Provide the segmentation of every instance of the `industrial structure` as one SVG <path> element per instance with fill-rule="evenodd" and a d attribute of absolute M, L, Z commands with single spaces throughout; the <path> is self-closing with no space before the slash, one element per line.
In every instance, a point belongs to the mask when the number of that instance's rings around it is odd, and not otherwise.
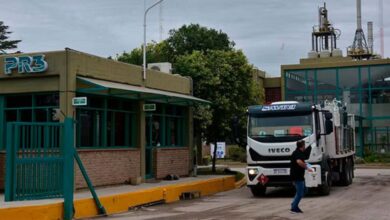
<path fill-rule="evenodd" d="M 328 57 L 333 56 L 338 57 L 342 57 L 342 51 L 337 48 L 337 40 L 340 35 L 340 30 L 334 28 L 328 19 L 328 12 L 326 8 L 326 3 L 324 3 L 324 6 L 319 8 L 319 22 L 318 26 L 314 26 L 312 34 L 312 51 L 308 53 L 309 58 Z"/>
<path fill-rule="evenodd" d="M 348 49 L 347 54 L 351 57 L 355 59 L 369 59 L 373 57 L 373 29 L 372 22 L 368 22 L 368 43 L 367 43 L 362 26 L 361 5 L 361 0 L 356 0 L 357 10 L 357 27 L 353 43 Z"/>
<path fill-rule="evenodd" d="M 319 27 L 313 28 L 312 39 L 312 51 L 309 52 L 308 58 L 301 59 L 299 64 L 281 66 L 281 80 L 282 100 L 293 100 L 318 104 L 335 99 L 342 100 L 342 102 L 347 104 L 347 111 L 356 115 L 357 147 L 357 155 L 362 156 L 364 147 L 376 152 L 390 152 L 390 144 L 390 59 L 384 59 L 376 55 L 373 49 L 373 40 L 372 21 L 368 25 L 368 43 L 366 42 L 363 31 L 361 27 L 361 1 L 357 0 L 357 21 L 358 25 L 352 46 L 348 48 L 347 56 L 343 57 L 341 52 L 337 51 L 336 43 L 337 37 L 339 32 L 331 26 L 328 20 L 326 7 L 321 7 L 319 11 Z"/>

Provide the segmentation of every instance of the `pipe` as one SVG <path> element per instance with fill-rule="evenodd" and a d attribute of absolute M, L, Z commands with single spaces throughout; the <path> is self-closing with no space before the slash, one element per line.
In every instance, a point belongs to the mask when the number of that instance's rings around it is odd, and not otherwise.
<path fill-rule="evenodd" d="M 357 28 L 358 30 L 362 30 L 362 26 L 361 11 L 361 0 L 357 0 Z"/>
<path fill-rule="evenodd" d="M 372 54 L 373 52 L 373 21 L 372 23 L 371 21 L 367 23 L 368 39 L 368 45 L 369 53 Z"/>

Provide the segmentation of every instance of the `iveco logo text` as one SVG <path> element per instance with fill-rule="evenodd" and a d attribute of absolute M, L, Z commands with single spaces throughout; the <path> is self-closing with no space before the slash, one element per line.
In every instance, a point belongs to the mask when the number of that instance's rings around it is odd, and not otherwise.
<path fill-rule="evenodd" d="M 290 152 L 290 149 L 288 148 L 269 148 L 268 151 L 270 153 L 286 153 Z"/>
<path fill-rule="evenodd" d="M 296 105 L 294 104 L 290 105 L 278 105 L 264 106 L 262 107 L 262 111 L 268 111 L 283 110 L 294 110 L 296 107 Z"/>

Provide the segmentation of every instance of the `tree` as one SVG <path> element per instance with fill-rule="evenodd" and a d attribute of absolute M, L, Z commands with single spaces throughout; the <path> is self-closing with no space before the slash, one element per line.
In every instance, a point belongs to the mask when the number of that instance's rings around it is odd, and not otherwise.
<path fill-rule="evenodd" d="M 171 62 L 173 66 L 173 72 L 185 76 L 189 76 L 193 79 L 194 91 L 194 95 L 212 102 L 212 106 L 195 105 L 195 121 L 194 125 L 195 134 L 201 134 L 210 142 L 221 141 L 233 136 L 232 127 L 232 118 L 238 118 L 239 129 L 241 134 L 246 135 L 246 106 L 260 103 L 262 95 L 260 89 L 252 79 L 253 66 L 249 64 L 247 59 L 241 50 L 234 49 L 234 42 L 230 40 L 227 34 L 213 29 L 209 29 L 196 24 L 185 25 L 176 30 L 170 30 L 168 39 L 158 43 L 153 42 L 147 45 L 147 62 Z M 133 50 L 129 53 L 124 53 L 118 57 L 119 61 L 140 65 L 142 64 L 142 47 Z M 196 137 L 198 149 L 201 149 L 201 137 Z M 213 161 L 213 169 L 215 169 L 215 161 Z M 240 139 L 246 139 L 245 135 Z"/>
<path fill-rule="evenodd" d="M 229 39 L 228 35 L 220 30 L 210 29 L 203 27 L 198 24 L 191 24 L 189 25 L 184 25 L 177 30 L 174 29 L 169 31 L 169 38 L 166 40 L 168 45 L 168 51 L 170 55 L 170 62 L 174 62 L 177 57 L 186 54 L 190 54 L 194 51 L 200 51 L 205 53 L 212 50 L 219 50 L 228 51 L 233 49 L 235 43 Z"/>
<path fill-rule="evenodd" d="M 10 34 L 13 32 L 7 31 L 9 27 L 9 26 L 4 25 L 4 22 L 2 21 L 0 21 L 0 50 L 4 52 L 5 51 L 10 49 L 14 49 L 17 48 L 17 44 L 22 41 L 20 40 L 6 40 L 10 37 L 6 36 Z"/>
<path fill-rule="evenodd" d="M 247 59 L 241 50 L 232 50 L 227 51 L 217 50 L 209 50 L 207 54 L 197 51 L 192 52 L 191 54 L 179 56 L 176 63 L 176 71 L 182 75 L 191 77 L 194 82 L 194 95 L 213 102 L 210 108 L 202 108 L 194 112 L 198 113 L 195 118 L 199 120 L 199 123 L 194 125 L 203 131 L 208 142 L 215 143 L 218 141 L 222 141 L 229 137 L 233 136 L 231 121 L 234 117 L 238 117 L 241 132 L 246 130 L 246 117 L 245 113 L 248 105 L 258 104 L 260 96 L 260 90 L 256 90 L 256 85 L 252 78 L 253 66 L 248 63 Z M 214 154 L 213 167 L 213 171 L 215 171 L 215 156 Z"/>
<path fill-rule="evenodd" d="M 146 49 L 146 59 L 147 63 L 164 62 L 168 62 L 168 50 L 167 48 L 168 46 L 166 41 L 163 41 L 159 43 L 154 42 L 147 44 Z M 141 47 L 133 49 L 130 53 L 123 52 L 121 55 L 117 56 L 117 60 L 123 62 L 129 63 L 137 65 L 142 65 L 143 63 L 143 52 L 142 45 Z"/>
<path fill-rule="evenodd" d="M 216 30 L 203 27 L 198 24 L 192 24 L 188 25 L 184 25 L 176 30 L 174 29 L 169 31 L 169 37 L 165 40 L 159 43 L 153 42 L 147 44 L 146 51 L 146 59 L 147 63 L 162 62 L 171 62 L 175 67 L 176 59 L 180 55 L 190 54 L 194 51 L 199 51 L 206 53 L 210 50 L 222 50 L 227 51 L 233 49 L 235 43 L 229 39 L 228 34 Z M 133 49 L 130 53 L 124 52 L 116 58 L 120 61 L 142 66 L 143 60 L 142 45 L 138 48 Z"/>

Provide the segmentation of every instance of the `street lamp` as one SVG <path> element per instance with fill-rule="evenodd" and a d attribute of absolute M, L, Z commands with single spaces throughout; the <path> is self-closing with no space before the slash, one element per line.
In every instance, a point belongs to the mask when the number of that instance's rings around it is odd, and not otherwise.
<path fill-rule="evenodd" d="M 146 78 L 146 18 L 147 14 L 151 8 L 152 9 L 155 6 L 163 2 L 163 0 L 159 0 L 159 1 L 155 3 L 151 6 L 145 10 L 144 15 L 144 24 L 143 22 L 144 30 L 144 35 L 143 52 L 143 80 L 147 79 Z"/>

